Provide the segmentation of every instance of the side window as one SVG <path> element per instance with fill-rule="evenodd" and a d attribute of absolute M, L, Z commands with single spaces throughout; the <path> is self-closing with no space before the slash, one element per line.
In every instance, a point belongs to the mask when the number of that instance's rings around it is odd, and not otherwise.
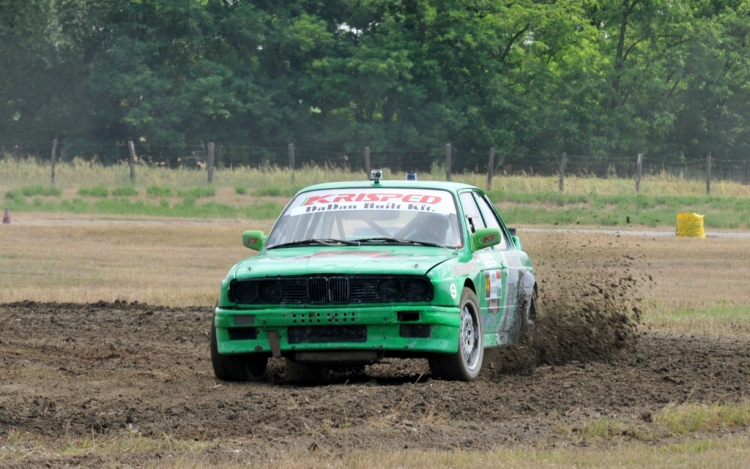
<path fill-rule="evenodd" d="M 497 218 L 496 212 L 486 197 L 482 197 L 480 193 L 475 193 L 480 211 L 485 221 L 487 227 L 496 228 L 500 229 L 502 241 L 496 246 L 496 249 L 505 250 L 509 247 L 508 246 L 505 233 L 502 228 Z"/>
<path fill-rule="evenodd" d="M 486 226 L 483 220 L 479 209 L 471 192 L 462 192 L 460 196 L 465 216 L 467 219 L 471 232 L 474 233 L 477 229 L 486 228 Z"/>

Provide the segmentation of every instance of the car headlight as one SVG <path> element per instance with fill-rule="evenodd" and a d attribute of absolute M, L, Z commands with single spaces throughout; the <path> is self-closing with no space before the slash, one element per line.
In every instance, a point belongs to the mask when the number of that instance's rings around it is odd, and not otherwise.
<path fill-rule="evenodd" d="M 258 292 L 257 282 L 233 280 L 230 284 L 228 295 L 230 301 L 237 303 L 251 303 L 256 299 Z"/>
<path fill-rule="evenodd" d="M 273 303 L 280 301 L 282 294 L 282 287 L 280 282 L 275 280 L 266 280 L 262 281 L 258 287 L 258 293 L 261 298 L 264 302 Z"/>
<path fill-rule="evenodd" d="M 391 300 L 396 300 L 400 299 L 402 295 L 402 291 L 401 282 L 397 279 L 384 279 L 379 281 L 377 287 L 378 295 L 381 299 L 386 301 Z"/>
<path fill-rule="evenodd" d="M 403 289 L 405 298 L 409 301 L 428 301 L 430 290 L 428 282 L 423 279 L 409 279 L 404 282 Z"/>

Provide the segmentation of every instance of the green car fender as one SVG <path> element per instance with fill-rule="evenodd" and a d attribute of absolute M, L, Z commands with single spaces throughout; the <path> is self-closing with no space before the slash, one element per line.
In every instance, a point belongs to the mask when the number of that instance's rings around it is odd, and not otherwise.
<path fill-rule="evenodd" d="M 452 259 L 441 264 L 428 273 L 431 278 L 435 291 L 435 296 L 432 304 L 459 307 L 462 293 L 464 288 L 468 287 L 476 293 L 476 287 L 481 272 L 472 257 L 468 256 L 469 261 L 464 263 L 460 257 Z"/>

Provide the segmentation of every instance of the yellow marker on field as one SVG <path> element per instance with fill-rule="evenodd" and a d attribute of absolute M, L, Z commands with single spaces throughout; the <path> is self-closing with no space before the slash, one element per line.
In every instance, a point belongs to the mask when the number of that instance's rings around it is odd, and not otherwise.
<path fill-rule="evenodd" d="M 681 213 L 677 215 L 676 232 L 676 236 L 705 238 L 706 236 L 703 223 L 704 221 L 704 215 L 700 215 L 695 213 Z"/>

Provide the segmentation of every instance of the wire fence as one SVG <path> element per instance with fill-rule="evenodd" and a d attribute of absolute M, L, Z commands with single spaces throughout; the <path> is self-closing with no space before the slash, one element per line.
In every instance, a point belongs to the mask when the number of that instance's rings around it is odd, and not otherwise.
<path fill-rule="evenodd" d="M 638 174 L 638 157 L 596 157 L 584 155 L 565 155 L 565 167 L 561 168 L 562 155 L 532 155 L 497 152 L 491 159 L 489 147 L 485 155 L 464 152 L 454 146 L 419 150 L 394 150 L 365 147 L 352 151 L 318 149 L 288 145 L 273 147 L 261 147 L 245 145 L 215 144 L 214 149 L 214 166 L 218 168 L 233 167 L 290 167 L 298 169 L 308 166 L 336 167 L 356 171 L 365 171 L 373 167 L 398 172 L 414 171 L 423 173 L 437 170 L 456 173 L 471 172 L 515 175 L 520 174 L 546 176 L 560 175 L 561 171 L 567 175 L 607 178 L 636 178 Z M 690 179 L 711 179 L 732 181 L 750 185 L 750 159 L 738 160 L 710 158 L 710 168 L 706 167 L 708 159 L 675 160 L 646 155 L 641 157 L 641 176 L 665 175 Z M 133 142 L 135 164 L 176 168 L 205 168 L 209 161 L 209 142 L 190 145 L 151 145 L 145 142 Z M 77 140 L 62 140 L 55 147 L 56 162 L 72 161 L 77 158 L 107 166 L 130 162 L 129 142 L 94 143 Z M 35 159 L 41 163 L 52 161 L 53 142 L 32 141 L 28 142 L 0 142 L 0 158 Z"/>

